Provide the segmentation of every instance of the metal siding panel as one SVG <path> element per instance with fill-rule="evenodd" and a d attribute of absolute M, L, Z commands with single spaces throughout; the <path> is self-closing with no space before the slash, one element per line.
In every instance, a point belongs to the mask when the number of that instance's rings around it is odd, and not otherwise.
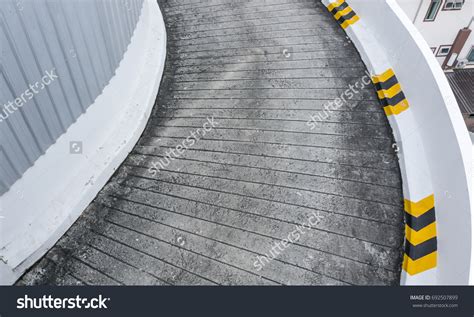
<path fill-rule="evenodd" d="M 4 113 L 4 105 L 23 94 L 26 103 L 0 122 L 0 195 L 7 191 L 35 162 L 99 96 L 114 74 L 129 44 L 138 19 L 138 7 L 143 1 L 131 1 L 127 7 L 125 3 L 107 0 L 30 0 L 17 2 L 13 0 L 2 0 L 0 4 L 0 106 L 0 115 Z M 40 81 L 45 72 L 55 70 L 59 78 L 33 95 L 32 100 L 27 100 L 25 93 L 29 85 Z"/>

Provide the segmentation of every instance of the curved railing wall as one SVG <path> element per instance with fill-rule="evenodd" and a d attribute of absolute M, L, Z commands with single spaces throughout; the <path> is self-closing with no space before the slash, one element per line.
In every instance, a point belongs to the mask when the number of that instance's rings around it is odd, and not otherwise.
<path fill-rule="evenodd" d="M 406 229 L 405 251 L 401 284 L 434 284 L 441 285 L 474 283 L 473 217 L 471 204 L 472 160 L 471 143 L 454 95 L 444 74 L 426 42 L 394 0 L 340 0 L 336 1 L 322 0 L 347 33 L 358 49 L 373 78 L 399 148 L 399 155 L 405 201 Z"/>
<path fill-rule="evenodd" d="M 1 107 L 0 112 L 0 195 L 6 192 L 35 162 L 88 108 L 101 93 L 115 73 L 129 44 L 139 17 L 143 0 L 74 0 L 60 1 L 54 0 L 12 1 L 6 0 L 0 2 L 0 103 Z"/>
<path fill-rule="evenodd" d="M 156 0 L 67 0 L 43 1 L 31 0 L 16 9 L 10 2 L 0 1 L 2 30 L 0 44 L 5 50 L 0 81 L 0 92 L 3 99 L 24 98 L 26 102 L 1 123 L 0 140 L 3 147 L 0 179 L 4 180 L 0 203 L 0 285 L 14 283 L 28 268 L 45 254 L 70 227 L 89 205 L 134 147 L 145 127 L 155 103 L 164 68 L 166 53 L 166 31 L 162 15 Z"/>

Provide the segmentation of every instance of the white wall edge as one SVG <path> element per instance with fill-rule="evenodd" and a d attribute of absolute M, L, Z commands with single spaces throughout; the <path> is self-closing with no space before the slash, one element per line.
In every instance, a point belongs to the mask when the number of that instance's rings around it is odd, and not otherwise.
<path fill-rule="evenodd" d="M 13 284 L 24 272 L 47 252 L 72 225 L 92 201 L 131 151 L 143 132 L 155 103 L 164 69 L 166 54 L 166 31 L 160 8 L 155 0 L 145 0 L 140 17 L 130 44 L 115 75 L 103 92 L 80 118 L 47 151 L 0 199 L 0 281 L 0 285 Z M 69 154 L 70 141 L 83 141 L 83 154 Z"/>
<path fill-rule="evenodd" d="M 390 68 L 394 69 L 395 73 L 410 104 L 410 108 L 398 115 L 388 117 L 400 150 L 399 156 L 402 175 L 404 197 L 416 202 L 430 194 L 434 194 L 438 233 L 438 264 L 436 268 L 411 276 L 402 271 L 401 285 L 457 285 L 474 284 L 474 227 L 472 193 L 472 147 L 464 122 L 453 93 L 443 72 L 424 39 L 399 6 L 394 0 L 346 0 L 359 17 L 359 21 L 344 30 L 354 43 L 370 73 L 378 76 Z M 321 0 L 326 6 L 336 0 Z"/>
<path fill-rule="evenodd" d="M 420 120 L 420 115 L 416 116 L 418 126 L 415 130 L 421 131 L 423 141 L 428 149 L 428 162 L 431 166 L 432 182 L 436 200 L 438 231 L 438 247 L 439 257 L 437 270 L 434 280 L 436 285 L 474 285 L 474 218 L 472 205 L 473 201 L 472 196 L 472 154 L 469 134 L 453 92 L 445 75 L 429 46 L 421 34 L 395 0 L 385 0 L 388 6 L 396 15 L 400 22 L 414 41 L 417 50 L 422 53 L 424 60 L 428 65 L 431 73 L 427 80 L 434 80 L 433 88 L 437 88 L 438 92 L 433 89 L 432 93 L 438 93 L 444 107 L 436 110 L 440 112 L 430 118 L 433 123 L 428 120 Z M 450 134 L 449 142 L 457 149 L 456 161 L 450 163 L 459 165 L 459 169 L 464 171 L 461 180 L 452 175 L 450 180 L 436 172 L 436 168 L 448 170 L 452 167 L 434 163 L 442 157 L 437 158 L 432 155 L 434 149 L 438 148 L 442 155 L 442 149 L 447 148 L 445 141 L 434 136 L 428 137 L 425 131 L 430 131 L 430 126 L 436 125 L 439 121 L 439 126 L 434 129 Z M 454 199 L 450 197 L 451 193 L 450 189 L 454 187 L 454 183 L 458 183 L 462 187 L 463 194 L 458 188 Z M 425 285 L 428 283 L 417 283 L 419 277 L 413 275 L 407 284 L 414 285 Z M 447 223 L 448 218 L 460 218 L 454 223 Z M 457 271 L 460 266 L 465 267 L 466 271 Z M 448 255 L 444 250 L 456 250 Z M 461 206 L 466 208 L 465 213 L 461 214 Z M 448 120 L 439 120 L 446 115 Z M 448 207 L 451 214 L 447 215 Z M 461 256 L 465 252 L 467 257 Z M 464 250 L 464 245 L 469 248 Z M 431 270 L 424 273 L 434 272 Z"/>

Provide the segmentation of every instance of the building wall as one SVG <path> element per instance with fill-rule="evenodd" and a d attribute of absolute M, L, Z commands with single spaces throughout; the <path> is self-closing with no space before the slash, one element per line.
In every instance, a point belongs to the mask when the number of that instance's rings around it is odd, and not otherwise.
<path fill-rule="evenodd" d="M 0 6 L 0 195 L 6 192 L 48 149 L 88 108 L 100 94 L 114 75 L 128 46 L 140 14 L 143 0 L 69 0 L 65 1 L 51 0 L 1 0 Z"/>
<path fill-rule="evenodd" d="M 474 15 L 474 0 L 467 0 L 461 10 L 443 10 L 446 0 L 444 0 L 438 13 L 435 20 L 430 22 L 424 21 L 430 4 L 432 0 L 397 0 L 397 1 L 414 24 L 422 34 L 430 47 L 435 48 L 437 55 L 441 45 L 452 45 L 460 29 L 469 26 Z M 474 36 L 471 34 L 462 51 L 457 60 L 465 59 L 471 48 L 474 44 Z M 445 57 L 436 57 L 440 64 L 444 63 Z M 471 24 L 470 29 L 474 27 Z"/>
<path fill-rule="evenodd" d="M 470 49 L 474 49 L 474 17 L 471 21 L 469 28 L 469 29 L 473 30 L 472 31 L 463 49 L 460 54 L 461 58 L 466 58 L 469 53 L 472 50 Z M 468 66 L 470 67 L 474 67 L 474 63 L 472 63 Z M 474 3 L 473 6 L 474 8 Z"/>
<path fill-rule="evenodd" d="M 416 17 L 418 9 L 420 5 L 424 0 L 397 0 L 397 1 L 404 10 L 406 14 L 407 14 L 411 21 L 414 21 L 415 17 Z"/>

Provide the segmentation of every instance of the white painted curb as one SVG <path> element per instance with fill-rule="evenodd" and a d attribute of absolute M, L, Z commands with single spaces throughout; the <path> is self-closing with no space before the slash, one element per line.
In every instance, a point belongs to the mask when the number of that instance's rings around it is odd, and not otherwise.
<path fill-rule="evenodd" d="M 162 15 L 156 0 L 145 0 L 137 26 L 127 51 L 115 75 L 103 92 L 81 117 L 57 141 L 0 199 L 0 212 L 4 218 L 0 219 L 0 285 L 13 284 L 26 270 L 46 253 L 76 220 L 91 202 L 131 151 L 145 128 L 155 102 L 164 68 L 166 53 L 166 31 Z M 83 145 L 83 154 L 69 154 L 69 146 L 72 141 L 81 141 Z"/>
<path fill-rule="evenodd" d="M 403 271 L 401 281 L 401 285 L 459 285 L 474 284 L 474 221 L 472 211 L 472 154 L 469 136 L 453 93 L 445 76 L 429 47 L 395 0 L 346 0 L 348 4 L 361 19 L 346 28 L 345 31 L 354 43 L 369 71 L 373 75 L 379 75 L 392 68 L 411 107 L 397 115 L 389 115 L 389 121 L 400 149 L 399 156 L 402 174 L 404 198 L 416 203 L 430 195 L 434 194 L 437 234 L 437 267 L 422 272 L 410 275 Z M 321 0 L 327 6 L 336 0 Z"/>

